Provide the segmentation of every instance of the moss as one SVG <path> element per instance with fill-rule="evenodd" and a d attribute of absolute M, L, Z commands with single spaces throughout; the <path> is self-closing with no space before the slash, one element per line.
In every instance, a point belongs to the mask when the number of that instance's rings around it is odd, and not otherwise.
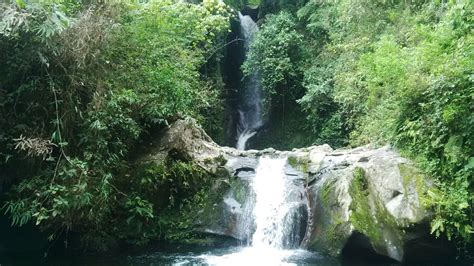
<path fill-rule="evenodd" d="M 224 168 L 222 167 L 218 167 L 216 170 L 215 174 L 216 178 L 224 180 L 228 180 L 231 176 L 229 172 Z"/>
<path fill-rule="evenodd" d="M 224 197 L 234 185 L 234 182 L 230 183 L 227 179 L 219 179 L 214 181 L 213 187 L 204 192 L 205 194 L 205 198 L 201 206 L 197 206 L 197 209 L 199 209 L 199 216 L 204 220 L 210 223 L 218 219 L 221 214 L 216 211 L 216 208 L 218 208 L 218 203 L 222 203 Z"/>
<path fill-rule="evenodd" d="M 295 156 L 291 156 L 287 159 L 290 166 L 299 171 L 301 171 L 304 173 L 308 172 L 309 166 L 309 159 L 307 158 L 299 158 Z"/>
<path fill-rule="evenodd" d="M 225 194 L 227 193 L 230 187 L 228 182 L 224 180 L 220 180 L 211 187 L 204 187 L 191 198 L 177 208 L 168 208 L 161 214 L 160 225 L 161 228 L 164 232 L 164 238 L 169 241 L 173 242 L 193 244 L 205 244 L 208 240 L 194 230 L 203 224 L 210 224 L 215 221 L 219 220 L 221 213 L 217 211 L 219 207 L 217 203 L 221 203 Z"/>
<path fill-rule="evenodd" d="M 197 221 L 210 206 L 209 202 L 216 202 L 216 197 L 220 196 L 221 186 L 215 186 L 216 177 L 191 162 L 175 160 L 168 158 L 162 162 L 145 162 L 136 166 L 133 176 L 122 181 L 127 183 L 120 186 L 128 188 L 127 194 L 138 194 L 142 199 L 151 203 L 153 207 L 153 217 L 149 219 L 122 219 L 117 225 L 121 233 L 120 237 L 133 244 L 146 243 L 151 240 L 159 238 L 174 241 L 181 241 L 193 237 L 193 231 Z M 127 221 L 133 221 L 134 228 Z"/>
<path fill-rule="evenodd" d="M 248 196 L 248 192 L 249 190 L 248 185 L 246 182 L 236 179 L 234 180 L 233 180 L 230 186 L 232 190 L 235 200 L 241 204 L 244 204 Z"/>
<path fill-rule="evenodd" d="M 340 203 L 336 194 L 335 183 L 338 179 L 334 177 L 325 181 L 325 182 L 320 189 L 318 195 L 318 207 L 315 211 L 314 215 L 318 225 L 315 234 L 316 234 L 309 244 L 309 248 L 334 256 L 339 256 L 350 234 L 350 223 L 344 219 L 344 211 L 338 206 Z"/>
<path fill-rule="evenodd" d="M 342 218 L 338 218 L 336 219 L 331 221 L 331 222 L 327 228 L 326 227 L 326 232 L 325 239 L 328 249 L 328 253 L 332 255 L 340 255 L 341 249 L 344 245 L 346 241 L 346 238 L 341 236 L 341 232 L 343 232 L 347 231 L 348 224 L 341 219 Z"/>
<path fill-rule="evenodd" d="M 421 171 L 412 165 L 408 164 L 399 164 L 398 167 L 399 171 L 402 178 L 402 183 L 404 191 L 404 195 L 409 195 L 409 186 L 415 186 L 416 193 L 418 198 L 418 202 L 420 202 L 424 207 L 428 207 L 427 204 L 428 200 L 427 193 L 428 188 L 427 186 L 425 177 Z M 403 222 L 403 226 L 407 227 L 410 226 L 410 222 L 408 220 Z M 416 219 L 423 219 L 423 217 L 416 217 Z M 421 214 L 424 212 L 418 212 Z"/>
<path fill-rule="evenodd" d="M 324 183 L 320 191 L 320 198 L 322 202 L 323 206 L 330 207 L 331 201 L 330 203 L 331 197 L 331 196 L 334 186 L 335 181 L 336 183 L 336 179 L 331 179 Z"/>
<path fill-rule="evenodd" d="M 402 225 L 398 224 L 394 217 L 388 212 L 383 204 L 369 197 L 370 191 L 370 185 L 362 168 L 356 167 L 354 170 L 353 178 L 349 192 L 352 198 L 350 208 L 352 212 L 350 218 L 352 224 L 356 230 L 366 235 L 370 239 L 373 246 L 376 250 L 384 250 L 385 245 L 384 232 L 390 233 L 392 240 L 400 243 L 402 239 Z"/>
<path fill-rule="evenodd" d="M 207 164 L 217 164 L 217 166 L 222 166 L 226 164 L 227 162 L 227 161 L 223 155 L 219 155 L 219 156 L 212 158 L 208 158 L 204 159 L 204 163 Z"/>
<path fill-rule="evenodd" d="M 298 159 L 296 157 L 292 156 L 290 157 L 288 157 L 288 162 L 293 168 L 297 168 L 298 166 Z"/>
<path fill-rule="evenodd" d="M 415 167 L 411 165 L 407 164 L 399 164 L 398 167 L 402 178 L 403 186 L 405 191 L 408 191 L 408 187 L 412 181 L 413 182 L 415 183 L 416 189 L 420 201 L 420 203 L 422 198 L 425 194 L 427 190 L 427 188 L 424 175 Z"/>
<path fill-rule="evenodd" d="M 225 159 L 223 155 L 220 155 L 215 158 L 214 159 L 215 162 L 218 163 L 219 166 L 223 166 L 227 163 L 227 159 Z"/>
<path fill-rule="evenodd" d="M 352 198 L 352 201 L 350 207 L 352 213 L 350 217 L 350 220 L 355 228 L 359 231 L 367 236 L 372 240 L 377 242 L 381 241 L 381 236 L 378 229 L 377 221 L 372 213 L 370 204 L 368 196 L 368 186 L 364 170 L 359 167 L 354 168 L 353 178 L 349 192 Z"/>

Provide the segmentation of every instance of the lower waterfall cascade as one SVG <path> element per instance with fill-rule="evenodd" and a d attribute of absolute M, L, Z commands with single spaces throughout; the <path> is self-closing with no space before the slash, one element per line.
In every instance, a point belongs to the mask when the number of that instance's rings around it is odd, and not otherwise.
<path fill-rule="evenodd" d="M 289 230 L 293 228 L 294 221 L 291 214 L 295 211 L 295 207 L 299 204 L 291 199 L 288 181 L 285 177 L 284 169 L 287 159 L 283 158 L 274 159 L 267 157 L 262 157 L 257 168 L 255 177 L 252 181 L 252 187 L 256 197 L 253 212 L 256 228 L 252 238 L 252 246 L 257 247 L 269 247 L 281 249 L 290 246 L 298 245 L 300 243 L 292 243 L 291 234 Z"/>
<path fill-rule="evenodd" d="M 261 157 L 254 176 L 250 183 L 252 196 L 248 197 L 244 205 L 241 217 L 238 222 L 237 226 L 245 231 L 243 235 L 248 235 L 247 245 L 237 252 L 220 256 L 209 256 L 204 259 L 211 265 L 244 265 L 249 263 L 253 265 L 293 265 L 285 261 L 293 256 L 314 256 L 314 254 L 304 250 L 298 249 L 302 238 L 294 231 L 300 231 L 301 227 L 306 225 L 306 216 L 300 214 L 302 192 L 294 190 L 293 180 L 285 175 L 285 167 L 288 158 L 279 158 Z"/>

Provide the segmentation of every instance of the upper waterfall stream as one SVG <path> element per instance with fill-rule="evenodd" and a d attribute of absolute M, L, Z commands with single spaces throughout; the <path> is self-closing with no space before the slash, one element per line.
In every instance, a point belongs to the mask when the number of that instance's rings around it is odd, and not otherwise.
<path fill-rule="evenodd" d="M 239 90 L 240 94 L 240 100 L 238 109 L 239 117 L 237 128 L 237 141 L 236 148 L 240 150 L 245 150 L 246 148 L 247 141 L 255 135 L 257 131 L 263 124 L 262 111 L 261 77 L 259 73 L 256 72 L 244 78 L 244 79 Z M 258 26 L 249 15 L 243 15 L 239 12 L 241 35 L 244 41 L 245 54 L 247 54 L 250 48 L 250 46 L 258 31 Z"/>

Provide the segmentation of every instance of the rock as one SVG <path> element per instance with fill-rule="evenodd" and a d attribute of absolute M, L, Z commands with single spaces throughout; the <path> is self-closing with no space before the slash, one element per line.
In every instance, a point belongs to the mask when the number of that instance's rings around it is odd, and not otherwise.
<path fill-rule="evenodd" d="M 254 21 L 257 21 L 259 12 L 260 10 L 259 6 L 251 6 L 247 5 L 242 8 L 241 12 L 243 15 L 247 15 L 251 16 Z"/>
<path fill-rule="evenodd" d="M 248 181 L 237 178 L 230 182 L 226 193 L 221 194 L 220 201 L 214 202 L 207 202 L 197 225 L 196 230 L 200 232 L 209 233 L 224 236 L 229 236 L 239 240 L 244 241 L 248 236 L 247 232 L 244 232 L 240 226 L 239 220 L 244 216 L 249 214 L 244 214 L 245 208 L 245 199 L 252 196 Z"/>
<path fill-rule="evenodd" d="M 405 232 L 418 224 L 426 223 L 429 219 L 428 213 L 422 206 L 420 197 L 431 185 L 427 178 L 420 173 L 409 160 L 403 158 L 390 147 L 375 149 L 368 146 L 351 150 L 341 150 L 326 154 L 317 181 L 308 187 L 308 191 L 312 218 L 305 241 L 308 248 L 326 252 L 332 255 L 339 255 L 348 242 L 351 236 L 357 232 L 367 237 L 371 246 L 376 253 L 402 262 L 405 258 L 405 244 L 413 239 Z M 426 231 L 421 233 L 426 236 L 430 232 Z"/>
<path fill-rule="evenodd" d="M 294 215 L 294 219 L 302 219 L 294 229 L 296 238 L 301 235 L 301 246 L 313 250 L 338 257 L 346 247 L 360 247 L 399 261 L 406 261 L 411 253 L 406 251 L 406 247 L 414 248 L 418 245 L 424 245 L 421 240 L 429 237 L 430 213 L 422 206 L 420 198 L 432 184 L 429 178 L 423 175 L 409 160 L 402 157 L 389 146 L 378 148 L 367 146 L 350 149 L 333 150 L 327 145 L 315 146 L 289 151 L 278 151 L 273 149 L 241 151 L 232 148 L 217 146 L 193 120 L 179 120 L 170 126 L 157 147 L 143 160 L 161 161 L 170 156 L 182 157 L 192 161 L 216 177 L 216 184 L 220 184 L 221 196 L 208 203 L 197 223 L 199 231 L 228 236 L 245 241 L 249 239 L 252 233 L 251 221 L 242 221 L 253 215 L 248 212 L 247 199 L 253 196 L 250 183 L 255 174 L 259 159 L 263 156 L 288 158 L 284 171 L 291 184 L 295 199 L 299 198 L 298 215 Z"/>

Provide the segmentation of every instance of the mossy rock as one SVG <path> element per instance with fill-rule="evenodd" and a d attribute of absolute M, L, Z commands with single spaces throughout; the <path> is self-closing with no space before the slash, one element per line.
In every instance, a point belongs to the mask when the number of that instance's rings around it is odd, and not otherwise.
<path fill-rule="evenodd" d="M 231 183 L 230 185 L 232 193 L 233 198 L 238 202 L 241 204 L 244 204 L 246 200 L 249 195 L 250 191 L 249 183 L 241 180 L 239 179 L 234 179 Z"/>
<path fill-rule="evenodd" d="M 314 229 L 313 236 L 308 245 L 310 249 L 325 253 L 334 256 L 339 256 L 351 232 L 350 224 L 345 217 L 344 209 L 340 208 L 341 203 L 338 198 L 336 184 L 337 186 L 338 176 L 334 175 L 327 179 L 326 179 L 317 192 L 316 203 L 315 201 L 316 206 L 313 209 Z"/>
<path fill-rule="evenodd" d="M 296 170 L 305 173 L 307 173 L 309 168 L 309 158 L 305 157 L 297 156 L 291 156 L 286 160 L 288 160 L 288 164 Z"/>
<path fill-rule="evenodd" d="M 363 234 L 369 239 L 373 249 L 379 253 L 394 257 L 402 258 L 403 240 L 404 232 L 403 227 L 387 210 L 382 202 L 378 201 L 376 196 L 373 196 L 375 192 L 366 176 L 364 169 L 357 167 L 354 170 L 353 177 L 349 191 L 352 198 L 352 202 L 350 206 L 351 213 L 350 220 L 355 230 Z"/>

